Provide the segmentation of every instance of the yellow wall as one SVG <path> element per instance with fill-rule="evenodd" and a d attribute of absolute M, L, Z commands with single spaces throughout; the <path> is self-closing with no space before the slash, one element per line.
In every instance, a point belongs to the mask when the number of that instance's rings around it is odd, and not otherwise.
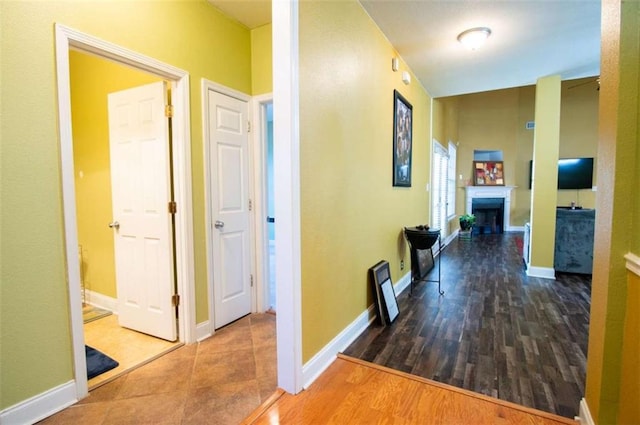
<path fill-rule="evenodd" d="M 489 150 L 502 150 L 505 164 L 504 171 L 505 185 L 515 185 L 515 167 L 508 166 L 514 162 L 516 150 L 515 142 L 517 130 L 518 106 L 518 90 L 501 90 L 467 95 L 460 98 L 459 126 L 460 148 L 458 153 L 461 167 L 459 173 L 463 174 L 463 178 L 471 181 L 472 165 L 474 149 Z"/>
<path fill-rule="evenodd" d="M 562 86 L 559 158 L 565 158 L 594 157 L 594 168 L 593 185 L 597 187 L 598 137 L 598 103 L 599 97 L 598 84 L 594 77 L 578 80 L 564 81 Z M 596 192 L 589 189 L 581 190 L 558 190 L 557 195 L 558 205 L 570 205 L 572 201 L 586 208 L 595 208 Z"/>
<path fill-rule="evenodd" d="M 522 177 L 518 172 L 518 136 L 520 127 L 525 125 L 520 122 L 520 89 L 510 89 L 458 96 L 459 116 L 458 174 L 463 176 L 462 180 L 458 179 L 462 186 L 473 183 L 472 179 L 473 159 L 474 150 L 503 150 L 505 184 L 509 186 L 516 186 L 521 187 L 526 183 L 518 181 L 515 177 Z M 518 210 L 522 208 L 522 199 L 518 194 L 517 190 L 512 201 L 512 210 Z M 458 203 L 456 207 L 458 214 L 465 214 L 465 197 L 464 190 L 460 190 L 462 194 L 462 201 Z M 524 225 L 524 221 L 518 222 L 515 213 L 511 218 L 511 225 Z M 532 115 L 529 120 L 533 119 Z"/>
<path fill-rule="evenodd" d="M 113 298 L 117 298 L 115 276 L 113 231 L 106 224 L 112 221 L 111 186 L 107 97 L 109 93 L 157 81 L 159 78 L 113 62 L 75 51 L 70 51 L 71 94 L 74 153 L 78 241 L 82 249 L 82 269 L 85 288 Z M 87 296 L 87 302 L 93 301 Z"/>
<path fill-rule="evenodd" d="M 272 62 L 272 25 L 268 24 L 251 30 L 251 54 L 252 76 L 252 94 L 255 95 L 263 94 L 272 92 L 273 81 Z"/>
<path fill-rule="evenodd" d="M 602 83 L 600 93 L 599 124 L 597 213 L 591 300 L 590 325 L 585 396 L 590 411 L 597 424 L 623 423 L 622 419 L 631 419 L 630 423 L 638 423 L 638 398 L 629 399 L 639 393 L 638 364 L 640 353 L 638 343 L 637 312 L 640 308 L 636 277 L 630 276 L 625 267 L 624 255 L 633 249 L 640 227 L 637 196 L 638 178 L 638 142 L 640 138 L 638 126 L 639 69 L 638 58 L 640 51 L 638 36 L 640 4 L 636 2 L 620 2 L 616 0 L 603 0 L 602 5 L 602 47 L 601 70 Z"/>
<path fill-rule="evenodd" d="M 54 34 L 53 25 L 57 22 L 186 70 L 190 73 L 191 139 L 197 322 L 207 321 L 207 303 L 204 206 L 204 181 L 200 81 L 204 77 L 242 92 L 251 93 L 251 65 L 250 32 L 243 26 L 223 16 L 205 0 L 193 1 L 151 2 L 132 1 L 110 2 L 0 2 L 0 39 L 2 87 L 2 168 L 2 222 L 1 237 L 2 251 L 1 346 L 0 368 L 2 372 L 0 410 L 69 381 L 73 376 L 65 263 L 56 92 Z M 41 355 L 45 346 L 47 355 Z"/>
<path fill-rule="evenodd" d="M 391 59 L 397 54 L 357 1 L 342 2 L 300 2 L 300 91 L 302 262 L 302 314 L 303 362 L 307 361 L 340 332 L 372 303 L 367 275 L 368 269 L 381 259 L 389 260 L 394 283 L 409 270 L 409 256 L 402 234 L 402 227 L 426 222 L 429 218 L 428 198 L 425 189 L 429 174 L 430 152 L 429 132 L 430 98 L 414 77 L 410 86 L 403 85 L 400 72 L 407 69 L 403 63 L 399 72 L 391 71 Z M 413 106 L 413 171 L 411 188 L 393 188 L 392 181 L 393 90 L 398 89 Z M 405 262 L 405 269 L 401 272 L 399 265 L 401 257 Z"/>
<path fill-rule="evenodd" d="M 534 142 L 531 201 L 531 226 L 530 263 L 532 267 L 542 267 L 553 270 L 554 264 L 555 229 L 556 219 L 558 168 L 560 129 L 561 90 L 561 80 L 559 75 L 539 78 L 536 86 Z"/>
<path fill-rule="evenodd" d="M 516 129 L 516 148 L 517 150 L 515 166 L 516 189 L 512 190 L 512 209 L 511 221 L 513 225 L 521 226 L 530 221 L 531 201 L 531 189 L 529 188 L 530 170 L 530 162 L 533 157 L 534 135 L 534 130 L 526 129 L 526 123 L 535 120 L 535 102 L 536 86 L 526 86 L 518 89 L 518 115 Z M 593 144 L 595 145 L 596 141 L 594 136 Z"/>
<path fill-rule="evenodd" d="M 618 419 L 618 423 L 623 424 L 640 424 L 640 339 L 637 334 L 640 329 L 640 276 L 629 272 L 628 274 L 626 304 L 626 314 L 623 332 L 623 343 L 621 361 L 620 406 Z M 635 228 L 639 227 L 636 223 Z"/>

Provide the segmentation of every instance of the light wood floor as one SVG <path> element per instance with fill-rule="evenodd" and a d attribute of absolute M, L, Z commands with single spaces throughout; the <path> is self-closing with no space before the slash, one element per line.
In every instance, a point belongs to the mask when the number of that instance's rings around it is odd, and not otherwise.
<path fill-rule="evenodd" d="M 405 424 L 506 424 L 522 424 L 551 425 L 568 424 L 577 425 L 576 421 L 471 392 L 341 355 L 307 390 L 295 396 L 279 391 L 243 422 L 244 425 L 255 424 Z"/>
<path fill-rule="evenodd" d="M 93 389 L 108 382 L 125 373 L 143 365 L 183 345 L 179 342 L 170 342 L 118 326 L 118 315 L 112 315 L 84 324 L 85 343 L 109 356 L 119 363 L 118 367 L 93 378 L 88 381 L 89 389 Z"/>

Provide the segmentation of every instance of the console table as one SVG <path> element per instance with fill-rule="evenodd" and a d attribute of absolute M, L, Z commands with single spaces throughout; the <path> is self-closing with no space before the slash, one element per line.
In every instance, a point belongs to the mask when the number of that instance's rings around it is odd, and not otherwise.
<path fill-rule="evenodd" d="M 427 227 L 404 227 L 404 233 L 410 247 L 411 265 L 411 272 L 410 295 L 412 295 L 413 286 L 415 281 L 433 282 L 437 282 L 440 295 L 445 295 L 441 288 L 441 276 L 440 253 L 438 256 L 438 276 L 437 280 L 425 279 L 426 275 L 435 267 L 435 262 L 433 252 L 433 247 L 437 241 L 439 253 L 442 248 L 439 229 L 430 229 Z M 431 268 L 424 270 L 421 266 L 418 251 L 423 251 L 428 249 L 431 259 Z"/>

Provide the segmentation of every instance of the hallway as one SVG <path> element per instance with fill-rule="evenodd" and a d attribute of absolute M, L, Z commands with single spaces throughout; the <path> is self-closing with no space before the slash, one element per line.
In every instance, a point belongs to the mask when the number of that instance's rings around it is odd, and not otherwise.
<path fill-rule="evenodd" d="M 275 314 L 251 314 L 220 330 L 213 336 L 199 343 L 180 347 L 156 360 L 101 386 L 90 392 L 89 396 L 78 403 L 40 422 L 47 425 L 60 424 L 89 424 L 93 425 L 124 424 L 155 424 L 159 425 L 180 424 L 238 424 L 276 390 L 276 349 Z"/>

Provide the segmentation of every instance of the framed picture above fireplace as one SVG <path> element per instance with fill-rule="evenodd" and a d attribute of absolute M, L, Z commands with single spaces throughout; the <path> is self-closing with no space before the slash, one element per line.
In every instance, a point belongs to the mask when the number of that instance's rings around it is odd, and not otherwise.
<path fill-rule="evenodd" d="M 504 178 L 503 161 L 473 161 L 473 166 L 474 186 L 504 186 Z"/>

